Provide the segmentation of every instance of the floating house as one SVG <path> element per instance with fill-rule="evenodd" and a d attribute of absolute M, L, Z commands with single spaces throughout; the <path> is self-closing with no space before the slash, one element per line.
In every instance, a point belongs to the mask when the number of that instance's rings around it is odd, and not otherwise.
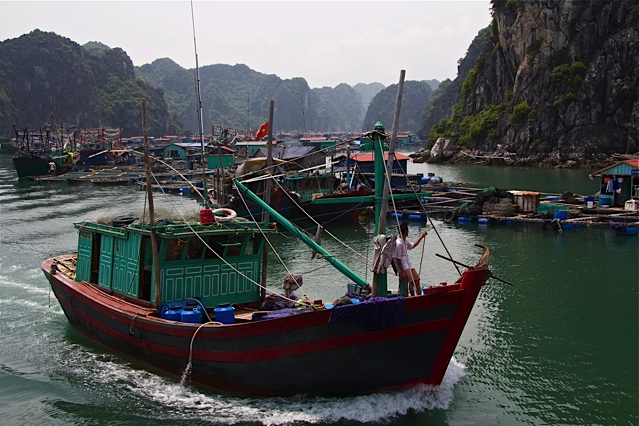
<path fill-rule="evenodd" d="M 207 152 L 207 168 L 210 169 L 227 168 L 235 165 L 235 150 L 225 145 L 215 144 L 208 147 Z"/>
<path fill-rule="evenodd" d="M 197 150 L 201 157 L 201 144 L 197 142 L 186 143 L 180 142 L 178 143 L 169 143 L 163 147 L 163 154 L 164 158 L 178 160 L 187 160 L 191 154 L 195 154 Z"/>
<path fill-rule="evenodd" d="M 303 137 L 299 139 L 302 146 L 314 147 L 323 152 L 328 153 L 339 143 L 342 141 L 338 139 L 333 139 L 325 137 Z"/>
<path fill-rule="evenodd" d="M 396 137 L 396 142 L 397 146 L 402 146 L 419 144 L 422 142 L 421 141 L 418 135 L 409 132 L 405 133 L 398 133 Z"/>
<path fill-rule="evenodd" d="M 237 141 L 234 146 L 236 150 L 236 161 L 242 162 L 249 158 L 253 158 L 260 149 L 268 147 L 268 140 L 243 140 L 241 141 Z M 276 142 L 272 140 L 272 145 L 276 147 Z"/>
<path fill-rule="evenodd" d="M 589 174 L 591 178 L 600 178 L 600 205 L 603 200 L 609 200 L 610 206 L 623 206 L 629 199 L 639 199 L 639 158 L 624 160 L 612 165 Z"/>

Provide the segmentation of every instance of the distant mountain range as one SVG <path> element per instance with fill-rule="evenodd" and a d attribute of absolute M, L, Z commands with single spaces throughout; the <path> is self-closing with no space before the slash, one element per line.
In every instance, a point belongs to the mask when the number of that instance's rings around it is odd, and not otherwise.
<path fill-rule="evenodd" d="M 12 125 L 38 129 L 54 115 L 57 124 L 74 124 L 80 127 L 122 127 L 124 137 L 142 134 L 140 99 L 146 98 L 149 135 L 198 133 L 198 125 L 195 89 L 195 70 L 183 68 L 170 59 L 163 58 L 139 67 L 134 67 L 126 52 L 119 48 L 111 48 L 99 42 L 90 42 L 83 46 L 56 34 L 36 30 L 18 38 L 0 42 L 0 134 L 12 134 Z M 274 128 L 279 131 L 354 132 L 369 130 L 378 119 L 390 128 L 395 108 L 388 102 L 395 97 L 397 85 L 386 88 L 380 83 L 335 86 L 311 89 L 303 78 L 284 79 L 255 71 L 244 65 L 215 65 L 203 66 L 199 69 L 204 131 L 209 134 L 213 126 L 222 126 L 243 130 L 255 129 L 268 120 L 270 99 L 274 100 Z M 400 125 L 402 131 L 418 132 L 423 107 L 439 82 L 433 80 L 428 82 L 406 82 Z"/>

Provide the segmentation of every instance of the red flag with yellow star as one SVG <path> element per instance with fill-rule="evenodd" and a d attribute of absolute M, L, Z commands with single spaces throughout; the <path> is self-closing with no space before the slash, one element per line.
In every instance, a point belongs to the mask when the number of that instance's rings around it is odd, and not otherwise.
<path fill-rule="evenodd" d="M 268 127 L 269 123 L 267 122 L 265 122 L 258 130 L 255 137 L 257 139 L 259 139 L 267 135 L 268 133 Z"/>

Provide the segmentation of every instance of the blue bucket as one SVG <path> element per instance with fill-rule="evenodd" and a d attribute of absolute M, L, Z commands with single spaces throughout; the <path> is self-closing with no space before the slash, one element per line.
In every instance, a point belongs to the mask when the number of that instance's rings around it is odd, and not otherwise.
<path fill-rule="evenodd" d="M 219 303 L 215 309 L 215 320 L 223 324 L 235 324 L 234 312 L 234 308 L 228 303 Z"/>

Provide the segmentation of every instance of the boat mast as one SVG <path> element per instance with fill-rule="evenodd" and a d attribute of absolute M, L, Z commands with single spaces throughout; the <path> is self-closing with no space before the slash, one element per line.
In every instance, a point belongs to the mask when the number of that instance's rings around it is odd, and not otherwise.
<path fill-rule="evenodd" d="M 378 227 L 378 234 L 385 233 L 385 223 L 388 207 L 388 202 L 387 202 L 390 191 L 389 179 L 388 178 L 392 173 L 393 165 L 395 158 L 395 151 L 401 106 L 403 94 L 403 90 L 405 75 L 405 70 L 401 70 L 395 107 L 393 123 L 391 133 L 391 138 L 386 165 L 384 184 L 383 190 L 381 207 L 379 212 Z"/>
<path fill-rule="evenodd" d="M 267 153 L 267 170 L 269 175 L 273 175 L 272 136 L 273 111 L 274 109 L 274 100 L 270 101 L 268 132 Z M 270 179 L 266 179 L 265 183 L 265 187 L 264 200 L 266 204 L 270 205 L 271 197 L 271 191 L 272 185 Z M 269 214 L 267 210 L 264 210 L 262 220 L 265 221 L 269 221 Z"/>
<path fill-rule="evenodd" d="M 379 121 L 375 127 L 375 135 L 373 139 L 374 151 L 375 183 L 375 210 L 378 215 L 375 219 L 376 221 L 376 234 L 381 235 L 386 233 L 385 221 L 388 207 L 388 198 L 390 191 L 390 181 L 389 177 L 392 172 L 397 130 L 399 119 L 405 74 L 405 70 L 401 70 L 395 109 L 388 159 L 384 166 L 384 157 L 383 142 L 384 138 L 380 133 L 385 132 L 383 127 Z M 387 282 L 387 274 L 378 274 L 373 274 L 372 295 L 376 296 L 380 295 L 386 297 L 388 291 Z M 383 181 L 383 188 L 379 183 Z"/>
<path fill-rule="evenodd" d="M 149 217 L 151 233 L 152 254 L 153 262 L 153 272 L 155 288 L 155 306 L 158 311 L 160 310 L 161 295 L 160 274 L 158 251 L 157 235 L 155 227 L 154 206 L 152 191 L 149 149 L 146 119 L 146 102 L 143 97 L 142 102 L 143 136 L 144 138 L 144 152 L 146 179 L 146 185 L 147 197 L 149 205 Z M 144 254 L 140 253 L 141 257 Z"/>
<path fill-rule="evenodd" d="M 202 172 L 204 199 L 204 207 L 209 209 L 210 203 L 207 186 L 206 175 L 205 152 L 203 134 L 203 118 L 201 96 L 201 92 L 198 57 L 197 50 L 195 29 L 194 18 L 193 1 L 191 0 L 192 24 L 194 43 L 195 60 L 196 64 L 195 73 L 195 80 L 197 104 L 198 129 L 201 145 L 201 152 L 202 157 L 200 161 Z"/>

